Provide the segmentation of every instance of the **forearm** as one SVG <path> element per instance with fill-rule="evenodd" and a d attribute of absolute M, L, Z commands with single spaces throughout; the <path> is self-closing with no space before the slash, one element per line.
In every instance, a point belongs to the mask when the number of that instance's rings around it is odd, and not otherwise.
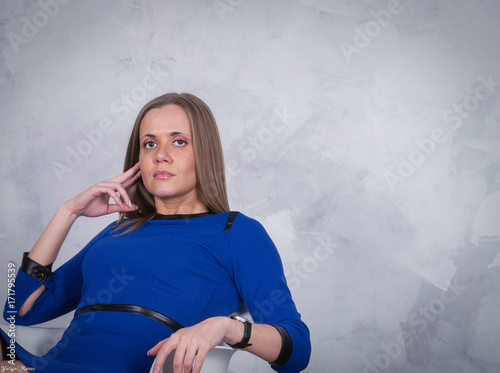
<path fill-rule="evenodd" d="M 63 204 L 57 211 L 41 235 L 28 255 L 29 258 L 42 265 L 45 266 L 52 264 L 56 259 L 62 245 L 68 233 L 77 217 L 71 213 L 66 204 Z M 19 315 L 22 316 L 28 312 L 45 289 L 43 283 L 39 288 L 30 295 L 22 305 L 19 311 Z"/>
<path fill-rule="evenodd" d="M 28 258 L 42 266 L 49 266 L 55 261 L 66 237 L 75 221 L 79 216 L 96 217 L 118 212 L 128 212 L 136 210 L 137 206 L 132 204 L 125 188 L 135 183 L 141 174 L 138 163 L 124 173 L 112 179 L 98 183 L 74 197 L 60 206 L 28 255 Z M 21 306 L 19 314 L 22 316 L 31 309 L 45 289 L 45 285 L 41 285 L 29 295 Z M 110 197 L 114 200 L 114 204 L 110 203 Z"/>
<path fill-rule="evenodd" d="M 280 333 L 273 326 L 265 324 L 252 324 L 251 335 L 249 342 L 252 345 L 243 349 L 269 362 L 275 361 L 278 357 L 280 353 L 282 345 L 282 341 Z M 244 332 L 244 323 L 226 317 L 226 333 L 224 339 L 225 342 L 229 344 L 236 344 L 242 340 Z"/>
<path fill-rule="evenodd" d="M 67 202 L 59 207 L 55 214 L 37 241 L 28 255 L 31 259 L 44 266 L 52 264 L 56 259 L 65 239 L 77 217 L 67 206 Z"/>

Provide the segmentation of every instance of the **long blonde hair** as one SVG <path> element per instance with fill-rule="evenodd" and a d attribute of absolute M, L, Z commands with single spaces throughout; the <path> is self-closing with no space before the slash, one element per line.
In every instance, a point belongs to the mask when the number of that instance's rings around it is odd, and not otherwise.
<path fill-rule="evenodd" d="M 230 210 L 227 195 L 222 147 L 216 121 L 210 109 L 204 101 L 190 93 L 168 93 L 152 100 L 145 105 L 138 114 L 130 138 L 124 164 L 124 171 L 128 170 L 138 162 L 140 149 L 139 136 L 140 125 L 144 117 L 150 110 L 170 105 L 176 105 L 184 109 L 189 118 L 192 132 L 198 195 L 210 211 L 217 213 L 225 212 Z M 134 230 L 156 215 L 156 210 L 153 195 L 147 191 L 141 177 L 135 184 L 127 188 L 127 192 L 133 203 L 138 206 L 138 211 L 121 213 L 116 226 L 120 225 L 120 229 L 127 227 L 126 233 Z"/>

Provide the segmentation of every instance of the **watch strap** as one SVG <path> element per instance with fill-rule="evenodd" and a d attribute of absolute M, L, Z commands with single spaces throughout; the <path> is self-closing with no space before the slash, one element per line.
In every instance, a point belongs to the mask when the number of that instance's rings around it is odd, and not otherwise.
<path fill-rule="evenodd" d="M 241 341 L 235 344 L 227 344 L 231 347 L 236 349 L 240 349 L 252 346 L 252 344 L 248 343 L 250 339 L 251 335 L 252 324 L 247 320 L 239 316 L 233 315 L 231 315 L 230 318 L 238 321 L 243 323 L 244 325 L 244 332 L 243 337 Z"/>

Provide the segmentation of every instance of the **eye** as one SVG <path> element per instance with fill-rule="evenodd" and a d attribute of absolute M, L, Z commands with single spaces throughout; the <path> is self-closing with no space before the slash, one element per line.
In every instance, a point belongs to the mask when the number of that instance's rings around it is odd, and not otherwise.
<path fill-rule="evenodd" d="M 149 142 L 144 143 L 143 147 L 146 149 L 150 149 L 156 147 L 156 143 L 152 141 L 147 141 Z"/>
<path fill-rule="evenodd" d="M 185 146 L 187 143 L 186 141 L 181 139 L 176 139 L 178 140 L 174 140 L 173 143 L 175 145 L 181 147 L 181 146 Z"/>

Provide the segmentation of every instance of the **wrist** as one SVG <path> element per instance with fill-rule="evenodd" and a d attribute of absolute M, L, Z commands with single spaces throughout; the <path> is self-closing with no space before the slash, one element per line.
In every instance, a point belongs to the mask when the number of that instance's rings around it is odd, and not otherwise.
<path fill-rule="evenodd" d="M 63 218 L 68 220 L 72 223 L 77 220 L 77 218 L 81 216 L 77 214 L 76 214 L 71 207 L 71 200 L 69 200 L 61 205 L 58 209 L 56 213 L 57 214 L 61 216 Z"/>
<path fill-rule="evenodd" d="M 241 340 L 244 333 L 244 326 L 239 322 L 228 317 L 224 317 L 225 327 L 225 332 L 224 336 L 223 341 L 229 345 L 237 343 Z"/>
<path fill-rule="evenodd" d="M 249 342 L 251 337 L 252 325 L 249 321 L 241 317 L 237 316 L 230 316 L 229 320 L 232 325 L 231 333 L 225 342 L 231 347 L 236 348 L 245 348 L 251 346 Z"/>

